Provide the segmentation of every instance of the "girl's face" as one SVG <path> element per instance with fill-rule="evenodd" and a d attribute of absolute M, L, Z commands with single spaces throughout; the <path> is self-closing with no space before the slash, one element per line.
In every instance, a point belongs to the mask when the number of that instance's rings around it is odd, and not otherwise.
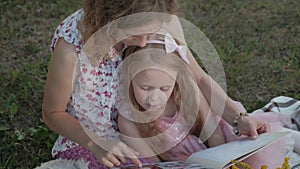
<path fill-rule="evenodd" d="M 146 69 L 137 74 L 132 80 L 133 93 L 136 100 L 139 105 L 144 109 L 150 111 L 158 110 L 161 108 L 163 108 L 170 97 L 174 88 L 176 80 L 168 73 L 164 71 L 157 69 Z"/>

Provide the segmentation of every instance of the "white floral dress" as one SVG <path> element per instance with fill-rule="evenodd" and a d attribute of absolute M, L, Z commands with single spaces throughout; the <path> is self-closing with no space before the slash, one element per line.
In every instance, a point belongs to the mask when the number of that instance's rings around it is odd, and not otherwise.
<path fill-rule="evenodd" d="M 112 83 L 113 75 L 117 67 L 121 60 L 121 57 L 115 54 L 114 60 L 106 59 L 102 60 L 97 67 L 93 67 L 85 55 L 81 52 L 82 46 L 81 41 L 82 37 L 80 32 L 77 28 L 78 21 L 82 20 L 83 11 L 80 9 L 65 19 L 57 28 L 54 34 L 51 45 L 51 50 L 53 51 L 56 43 L 59 38 L 63 38 L 67 42 L 73 44 L 76 48 L 76 52 L 78 57 L 79 75 L 75 80 L 73 86 L 73 91 L 69 102 L 66 108 L 66 111 L 79 120 L 82 126 L 91 131 L 93 131 L 99 135 L 108 139 L 118 139 L 117 125 L 116 124 L 117 112 L 113 104 L 113 100 L 112 98 L 114 94 L 113 89 L 117 87 Z M 52 150 L 52 155 L 54 156 L 60 152 L 79 146 L 78 144 L 73 142 L 62 136 L 59 136 Z"/>

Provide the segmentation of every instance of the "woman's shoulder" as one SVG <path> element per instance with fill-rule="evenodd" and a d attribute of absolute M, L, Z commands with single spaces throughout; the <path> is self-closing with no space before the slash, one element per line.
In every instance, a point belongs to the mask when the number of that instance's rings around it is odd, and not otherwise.
<path fill-rule="evenodd" d="M 83 10 L 81 9 L 79 9 L 70 15 L 61 22 L 56 29 L 51 43 L 51 50 L 53 51 L 57 42 L 57 41 L 59 38 L 63 38 L 66 42 L 73 44 L 76 48 L 80 48 L 81 44 L 81 34 L 78 28 L 78 23 L 82 20 L 83 16 Z"/>
<path fill-rule="evenodd" d="M 61 28 L 70 27 L 77 28 L 77 25 L 79 21 L 83 18 L 83 10 L 81 9 L 79 9 L 67 17 L 58 25 L 57 29 Z"/>

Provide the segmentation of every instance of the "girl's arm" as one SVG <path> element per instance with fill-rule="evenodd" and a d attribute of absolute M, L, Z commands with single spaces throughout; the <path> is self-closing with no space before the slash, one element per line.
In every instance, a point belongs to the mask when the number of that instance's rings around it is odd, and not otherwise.
<path fill-rule="evenodd" d="M 118 124 L 120 132 L 125 143 L 134 148 L 135 152 L 136 151 L 142 156 L 148 159 L 153 162 L 159 162 L 161 161 L 157 155 L 148 145 L 142 138 L 135 124 L 131 121 L 130 121 L 126 118 L 120 114 L 118 116 Z"/>
<path fill-rule="evenodd" d="M 121 157 L 117 157 L 108 153 L 108 152 L 96 144 L 87 134 L 83 129 L 80 124 L 78 120 L 73 117 L 65 111 L 66 107 L 71 95 L 72 90 L 73 80 L 74 71 L 77 60 L 75 49 L 74 45 L 67 43 L 64 39 L 59 39 L 57 43 L 50 62 L 48 72 L 45 89 L 42 114 L 44 122 L 50 129 L 59 134 L 64 136 L 69 139 L 77 143 L 93 152 L 100 162 L 107 166 L 111 167 L 120 163 L 119 159 L 124 161 Z M 132 151 L 130 151 L 126 145 L 120 143 L 116 145 L 124 154 L 130 154 L 133 160 L 137 165 L 141 164 Z M 102 139 L 104 143 L 107 140 Z"/>

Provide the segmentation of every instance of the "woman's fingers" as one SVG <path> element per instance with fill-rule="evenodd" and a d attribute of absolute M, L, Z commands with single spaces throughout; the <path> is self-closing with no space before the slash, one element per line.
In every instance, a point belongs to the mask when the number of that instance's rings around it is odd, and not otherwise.
<path fill-rule="evenodd" d="M 142 165 L 141 161 L 137 158 L 130 158 L 134 164 L 138 166 L 138 167 L 142 167 Z"/>
<path fill-rule="evenodd" d="M 252 127 L 250 129 L 250 138 L 254 140 L 255 139 L 258 137 L 257 129 Z"/>
<path fill-rule="evenodd" d="M 100 161 L 102 164 L 108 167 L 111 167 L 118 166 L 122 163 L 121 162 L 117 156 L 110 152 L 109 152 L 105 155 L 107 156 L 102 157 L 102 159 Z"/>
<path fill-rule="evenodd" d="M 129 147 L 125 144 L 121 142 L 120 143 L 122 144 L 119 144 L 120 149 L 118 149 L 122 151 L 118 153 L 121 153 L 118 157 L 123 161 L 122 159 L 123 157 L 126 163 L 126 161 L 124 157 L 126 157 L 132 160 L 133 163 L 140 167 L 142 167 L 142 163 L 140 161 L 137 157 L 138 153 L 135 151 L 130 147 Z"/>
<path fill-rule="evenodd" d="M 120 162 L 119 157 L 115 156 L 113 153 L 109 152 L 107 155 L 108 162 L 109 160 L 113 165 L 118 166 L 121 164 L 121 161 L 124 162 L 121 160 Z"/>
<path fill-rule="evenodd" d="M 106 166 L 111 168 L 115 166 L 112 162 L 105 158 L 104 158 L 99 162 L 102 164 Z"/>
<path fill-rule="evenodd" d="M 125 157 L 126 157 L 126 153 L 125 155 L 120 148 L 114 148 L 114 150 L 113 148 L 111 152 L 108 153 L 115 155 L 115 157 L 119 159 L 122 163 L 126 163 L 126 161 L 127 161 Z"/>
<path fill-rule="evenodd" d="M 116 142 L 112 144 L 111 143 L 110 150 L 106 152 L 106 154 L 101 160 L 103 164 L 109 167 L 118 166 L 122 163 L 126 163 L 127 162 L 126 158 L 127 158 L 131 159 L 134 164 L 140 167 L 143 165 L 137 157 L 138 153 L 136 152 L 131 148 L 122 142 Z"/>
<path fill-rule="evenodd" d="M 261 133 L 270 132 L 270 124 L 267 122 L 261 122 L 261 123 L 258 129 L 257 130 L 259 134 Z"/>
<path fill-rule="evenodd" d="M 242 123 L 240 127 L 241 127 L 242 134 L 243 134 L 247 135 L 251 137 L 251 139 L 256 139 L 258 135 L 259 134 L 267 132 L 271 131 L 270 130 L 270 126 L 268 122 L 258 120 L 254 118 L 250 117 L 246 117 L 245 120 L 242 120 L 243 123 Z"/>

